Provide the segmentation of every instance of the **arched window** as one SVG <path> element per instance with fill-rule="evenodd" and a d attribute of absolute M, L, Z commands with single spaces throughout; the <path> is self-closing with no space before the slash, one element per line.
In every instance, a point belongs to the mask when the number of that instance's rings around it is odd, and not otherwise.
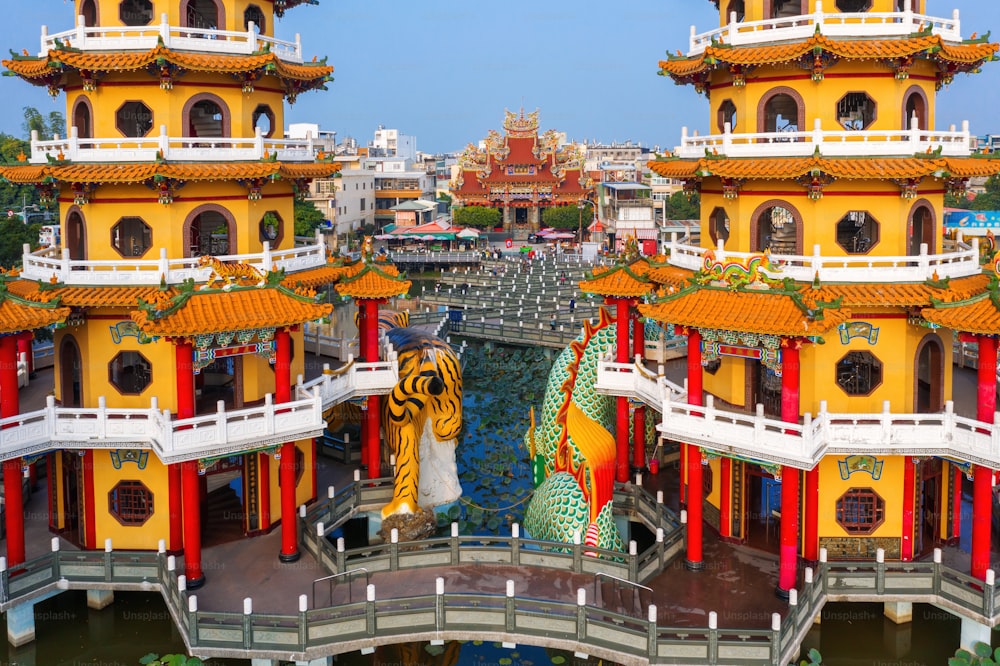
<path fill-rule="evenodd" d="M 782 132 L 796 132 L 801 131 L 805 123 L 805 117 L 804 102 L 798 92 L 790 88 L 780 87 L 771 91 L 762 98 L 758 110 L 758 131 L 771 133 Z"/>
<path fill-rule="evenodd" d="M 98 15 L 95 0 L 83 0 L 80 5 L 78 15 L 83 16 L 85 25 L 89 27 L 93 27 L 98 25 Z"/>
<path fill-rule="evenodd" d="M 773 254 L 794 255 L 801 254 L 803 229 L 801 216 L 797 210 L 786 202 L 779 200 L 772 200 L 759 205 L 751 217 L 751 251 L 758 252 L 769 251 Z"/>
<path fill-rule="evenodd" d="M 225 25 L 225 19 L 223 7 L 215 0 L 188 0 L 182 12 L 184 27 L 188 27 L 209 30 L 222 29 Z"/>
<path fill-rule="evenodd" d="M 943 407 L 944 359 L 944 347 L 940 338 L 937 334 L 932 333 L 925 336 L 918 345 L 915 362 L 914 412 L 919 413 L 939 413 Z"/>
<path fill-rule="evenodd" d="M 836 6 L 839 11 L 845 13 L 853 13 L 866 12 L 870 10 L 872 5 L 872 0 L 836 0 Z"/>
<path fill-rule="evenodd" d="M 244 28 L 248 30 L 250 22 L 254 22 L 255 30 L 258 34 L 262 34 L 266 32 L 266 20 L 263 12 L 257 5 L 249 5 L 244 12 Z"/>
<path fill-rule="evenodd" d="M 920 255 L 920 244 L 926 244 L 928 254 L 935 254 L 936 249 L 934 229 L 935 225 L 935 217 L 931 204 L 925 200 L 920 200 L 914 204 L 910 213 L 908 227 L 908 235 L 907 254 L 911 256 Z"/>
<path fill-rule="evenodd" d="M 717 116 L 717 121 L 719 132 L 725 132 L 725 125 L 728 123 L 732 132 L 736 132 L 737 114 L 737 107 L 731 99 L 726 99 L 721 103 Z"/>
<path fill-rule="evenodd" d="M 745 19 L 745 4 L 744 0 L 730 0 L 726 10 L 724 20 L 728 24 L 731 14 L 735 12 L 736 16 L 736 22 L 743 22 Z"/>
<path fill-rule="evenodd" d="M 65 335 L 60 342 L 59 353 L 60 402 L 63 407 L 81 407 L 83 403 L 82 392 L 82 361 L 78 343 L 72 335 Z"/>
<path fill-rule="evenodd" d="M 903 117 L 902 127 L 905 129 L 911 129 L 913 120 L 915 117 L 917 125 L 917 129 L 924 130 L 928 130 L 928 116 L 927 112 L 928 104 L 926 95 L 922 89 L 918 86 L 913 86 L 904 94 Z"/>
<path fill-rule="evenodd" d="M 807 1 L 799 0 L 770 0 L 765 7 L 765 18 L 777 18 L 790 17 L 808 13 L 808 5 Z"/>
<path fill-rule="evenodd" d="M 193 137 L 230 137 L 231 126 L 229 110 L 221 99 L 208 93 L 202 93 L 191 98 L 185 105 L 183 113 L 187 130 L 186 136 Z"/>
<path fill-rule="evenodd" d="M 77 136 L 80 138 L 93 138 L 92 113 L 90 102 L 86 97 L 81 96 L 75 101 L 72 117 L 72 125 L 77 128 Z"/>
<path fill-rule="evenodd" d="M 274 132 L 276 121 L 274 113 L 268 105 L 262 104 L 257 106 L 252 115 L 252 122 L 255 130 L 260 129 L 261 135 L 266 138 L 271 138 Z"/>
<path fill-rule="evenodd" d="M 213 256 L 235 254 L 236 241 L 235 220 L 229 211 L 215 204 L 208 204 L 198 208 L 189 215 L 184 225 L 184 236 L 186 240 L 185 251 L 185 257 L 191 257 L 209 255 Z"/>
<path fill-rule="evenodd" d="M 66 219 L 66 228 L 63 242 L 65 248 L 69 250 L 71 260 L 85 260 L 87 255 L 86 250 L 86 225 L 82 214 L 79 209 L 75 207 L 68 212 Z"/>

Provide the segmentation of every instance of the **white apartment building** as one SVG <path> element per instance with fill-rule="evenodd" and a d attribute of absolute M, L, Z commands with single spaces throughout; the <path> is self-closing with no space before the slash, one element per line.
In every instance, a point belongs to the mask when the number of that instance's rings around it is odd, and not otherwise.
<path fill-rule="evenodd" d="M 369 146 L 369 155 L 373 157 L 401 158 L 412 161 L 417 159 L 416 137 L 403 134 L 397 129 L 387 129 L 383 126 L 379 125 Z"/>

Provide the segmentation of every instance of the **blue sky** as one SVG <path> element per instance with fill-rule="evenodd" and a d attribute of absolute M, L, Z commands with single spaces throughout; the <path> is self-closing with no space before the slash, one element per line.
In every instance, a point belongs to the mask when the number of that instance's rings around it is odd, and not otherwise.
<path fill-rule="evenodd" d="M 669 51 L 686 50 L 692 23 L 700 33 L 718 25 L 717 11 L 709 0 L 629 0 L 620 4 L 593 0 L 508 0 L 504 3 L 463 0 L 320 0 L 320 5 L 291 9 L 277 25 L 277 37 L 290 40 L 300 32 L 307 57 L 326 56 L 336 69 L 329 91 L 304 94 L 286 112 L 286 122 L 312 122 L 367 143 L 379 123 L 418 137 L 418 148 L 429 152 L 457 150 L 501 127 L 504 109 L 539 109 L 541 128 L 563 131 L 573 140 L 634 141 L 671 148 L 679 142 L 681 126 L 708 130 L 707 101 L 691 89 L 656 75 L 658 61 Z M 980 75 L 959 77 L 938 97 L 937 129 L 969 119 L 974 134 L 1000 133 L 1000 62 L 988 63 Z M 68 29 L 74 23 L 72 0 L 35 0 L 29 3 L 6 1 L 0 32 L 0 50 L 37 52 L 42 23 L 52 32 Z M 53 102 L 44 91 L 12 77 L 0 77 L 0 98 L 9 101 L 0 108 L 0 131 L 21 136 L 21 107 L 31 104 L 44 112 L 64 109 L 64 99 Z M 955 7 L 961 11 L 963 36 L 990 31 L 1000 40 L 1000 3 L 996 0 L 927 0 L 929 15 L 947 17 Z"/>

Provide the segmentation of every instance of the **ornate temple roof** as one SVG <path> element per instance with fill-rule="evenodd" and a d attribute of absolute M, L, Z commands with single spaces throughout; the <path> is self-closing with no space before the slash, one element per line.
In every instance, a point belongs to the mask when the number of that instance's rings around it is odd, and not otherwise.
<path fill-rule="evenodd" d="M 182 181 L 213 181 L 266 178 L 277 176 L 290 180 L 320 178 L 329 177 L 338 171 L 342 165 L 335 163 L 290 163 L 262 161 L 258 162 L 206 162 L 194 163 L 146 162 L 142 163 L 86 164 L 62 163 L 39 165 L 0 165 L 0 176 L 12 182 L 22 184 L 56 181 L 62 182 L 120 184 L 143 183 L 157 179 L 172 179 Z"/>
<path fill-rule="evenodd" d="M 637 298 L 653 292 L 656 284 L 641 274 L 649 271 L 649 264 L 644 258 L 631 264 L 622 263 L 609 267 L 599 267 L 594 269 L 587 278 L 578 282 L 581 292 L 616 298 Z"/>
<path fill-rule="evenodd" d="M 334 286 L 339 295 L 352 297 L 356 299 L 383 299 L 402 295 L 408 292 L 412 281 L 399 277 L 397 269 L 392 264 L 382 264 L 374 262 L 358 262 L 353 266 L 361 268 L 356 273 L 343 279 Z M 391 271 L 385 269 L 391 266 Z"/>
<path fill-rule="evenodd" d="M 2 274 L 0 278 L 0 334 L 15 333 L 49 326 L 63 321 L 70 315 L 70 308 L 62 305 L 55 294 L 49 293 L 40 295 L 36 298 L 29 298 L 17 293 L 17 289 L 9 289 L 10 285 L 20 282 L 11 274 Z"/>
<path fill-rule="evenodd" d="M 144 334 L 151 337 L 188 338 L 205 334 L 243 330 L 287 327 L 321 319 L 329 315 L 334 307 L 330 303 L 316 303 L 314 291 L 305 289 L 291 290 L 276 284 L 269 284 L 263 287 L 251 286 L 235 286 L 229 289 L 195 288 L 190 284 L 180 289 L 161 292 L 153 300 L 140 302 L 138 309 L 131 312 L 130 316 Z"/>
<path fill-rule="evenodd" d="M 58 298 L 62 305 L 77 307 L 136 307 L 140 301 L 148 301 L 158 297 L 164 291 L 157 287 L 147 287 L 97 286 L 77 287 L 57 285 L 44 285 L 34 281 L 24 279 L 9 283 L 8 287 L 10 292 L 24 298 L 35 301 L 45 298 Z M 169 288 L 165 293 L 172 297 L 177 291 Z"/>
<path fill-rule="evenodd" d="M 996 53 L 998 46 L 983 39 L 966 41 L 960 44 L 948 43 L 938 35 L 922 34 L 900 39 L 840 39 L 814 33 L 809 39 L 794 42 L 742 47 L 713 45 L 706 48 L 703 54 L 689 57 L 680 55 L 659 62 L 660 74 L 670 76 L 678 83 L 696 82 L 713 70 L 799 62 L 811 69 L 816 62 L 822 60 L 881 60 L 921 58 L 937 62 L 942 68 L 941 78 L 947 78 L 958 72 L 969 72 L 978 68 Z"/>
<path fill-rule="evenodd" d="M 659 176 L 682 179 L 714 176 L 722 178 L 763 178 L 784 180 L 795 179 L 817 172 L 836 178 L 849 179 L 868 179 L 919 178 L 931 175 L 944 178 L 966 178 L 976 176 L 988 176 L 1000 173 L 1000 159 L 981 157 L 964 158 L 876 157 L 832 158 L 814 156 L 802 158 L 795 157 L 752 159 L 709 157 L 693 160 L 674 158 L 647 162 L 647 166 Z"/>
<path fill-rule="evenodd" d="M 171 81 L 185 71 L 233 74 L 250 83 L 266 76 L 275 77 L 283 83 L 286 93 L 292 101 L 299 93 L 314 89 L 322 89 L 334 70 L 325 61 L 301 64 L 286 62 L 270 52 L 247 55 L 206 54 L 172 50 L 161 45 L 147 51 L 80 51 L 67 46 L 62 49 L 51 49 L 46 56 L 17 55 L 2 61 L 3 66 L 30 83 L 48 86 L 51 91 L 58 91 L 66 82 L 63 74 L 74 71 L 99 86 L 99 78 L 103 73 L 146 71 L 163 81 Z"/>

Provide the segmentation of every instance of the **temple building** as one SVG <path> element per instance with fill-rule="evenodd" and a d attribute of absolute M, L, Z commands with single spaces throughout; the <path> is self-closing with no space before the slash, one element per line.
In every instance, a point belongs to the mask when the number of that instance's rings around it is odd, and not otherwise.
<path fill-rule="evenodd" d="M 978 152 L 968 126 L 936 129 L 936 96 L 959 74 L 971 74 L 996 57 L 997 46 L 984 38 L 963 39 L 958 12 L 939 19 L 928 15 L 924 0 L 735 0 L 722 2 L 719 27 L 692 35 L 688 46 L 660 63 L 660 73 L 709 97 L 711 132 L 700 136 L 686 132 L 671 155 L 648 164 L 659 177 L 683 181 L 686 190 L 701 195 L 701 247 L 672 242 L 664 264 L 645 273 L 660 282 L 655 299 L 637 307 L 642 315 L 688 336 L 687 390 L 668 400 L 658 428 L 664 437 L 681 443 L 682 497 L 688 512 L 688 565 L 701 567 L 702 520 L 724 539 L 765 547 L 779 555 L 779 595 L 795 587 L 799 560 L 816 561 L 823 547 L 830 559 L 914 559 L 972 532 L 971 574 L 983 579 L 989 564 L 993 479 L 1000 462 L 995 446 L 996 342 L 1000 329 L 1000 284 L 994 244 L 942 237 L 944 193 L 963 191 L 970 178 L 1000 173 L 1000 161 Z M 978 342 L 980 371 L 975 415 L 960 416 L 952 402 L 952 346 L 957 340 Z M 973 519 L 962 519 L 961 486 L 965 478 L 974 486 Z"/>
<path fill-rule="evenodd" d="M 274 37 L 275 19 L 308 0 L 254 3 L 243 0 L 76 0 L 74 26 L 52 35 L 43 28 L 41 50 L 2 61 L 9 73 L 64 97 L 70 136 L 47 141 L 32 137 L 30 154 L 0 170 L 10 182 L 36 185 L 42 196 L 59 201 L 63 246 L 25 253 L 22 270 L 4 274 L 0 288 L 0 352 L 5 370 L 33 329 L 55 324 L 55 386 L 46 409 L 18 416 L 16 372 L 0 371 L 8 567 L 25 561 L 19 479 L 23 471 L 45 457 L 51 530 L 84 549 L 156 549 L 162 540 L 168 552 L 183 553 L 188 588 L 202 584 L 201 540 L 262 534 L 281 524 L 281 561 L 297 559 L 296 508 L 316 496 L 314 437 L 322 433 L 325 403 L 320 386 L 310 391 L 294 380 L 305 372 L 301 324 L 329 316 L 332 308 L 316 290 L 364 271 L 365 263 L 331 263 L 320 235 L 298 247 L 293 230 L 295 198 L 305 196 L 312 179 L 329 177 L 338 169 L 310 139 L 283 139 L 284 105 L 304 92 L 324 88 L 334 68 L 304 54 L 301 43 Z"/>
<path fill-rule="evenodd" d="M 502 211 L 502 228 L 516 240 L 526 240 L 529 234 L 540 229 L 543 209 L 554 206 L 579 206 L 583 200 L 594 199 L 594 181 L 584 167 L 584 155 L 572 145 L 562 145 L 557 131 L 549 130 L 539 135 L 538 111 L 526 114 L 522 111 L 518 114 L 507 111 L 504 122 L 504 134 L 491 130 L 480 147 L 469 145 L 460 157 L 457 175 L 451 187 L 455 205 L 492 207 Z"/>

